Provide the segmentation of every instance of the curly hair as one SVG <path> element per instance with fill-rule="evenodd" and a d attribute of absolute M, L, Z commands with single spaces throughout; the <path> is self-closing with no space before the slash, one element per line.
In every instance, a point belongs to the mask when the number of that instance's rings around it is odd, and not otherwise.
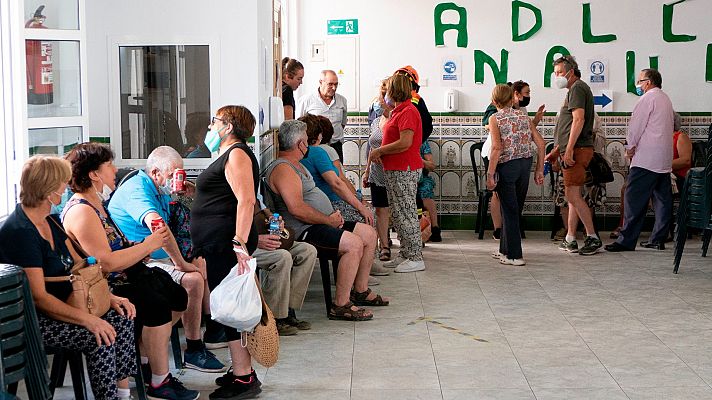
<path fill-rule="evenodd" d="M 70 152 L 65 155 L 65 159 L 71 163 L 72 171 L 72 177 L 69 184 L 73 192 L 78 193 L 83 192 L 92 187 L 92 181 L 89 175 L 90 172 L 98 170 L 102 164 L 113 160 L 115 156 L 113 152 L 109 146 L 101 143 L 87 142 L 75 146 Z"/>

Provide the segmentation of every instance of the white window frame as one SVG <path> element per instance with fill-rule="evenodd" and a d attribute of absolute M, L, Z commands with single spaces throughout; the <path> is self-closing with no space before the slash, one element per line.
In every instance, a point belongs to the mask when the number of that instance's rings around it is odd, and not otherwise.
<path fill-rule="evenodd" d="M 127 46 L 150 46 L 205 45 L 209 46 L 210 80 L 210 97 L 211 111 L 217 110 L 215 99 L 221 99 L 220 86 L 221 77 L 220 58 L 220 41 L 218 37 L 170 37 L 143 35 L 139 40 L 134 36 L 109 36 L 107 46 L 109 53 L 109 104 L 110 142 L 113 149 L 122 149 L 121 132 L 121 114 L 120 97 L 121 93 L 119 59 L 119 48 Z M 113 162 L 120 167 L 129 167 L 141 169 L 146 166 L 146 159 L 125 159 L 120 151 L 116 151 L 116 158 Z M 201 170 L 207 167 L 215 157 L 215 153 L 212 158 L 192 159 L 184 158 L 184 168 L 190 170 Z"/>
<path fill-rule="evenodd" d="M 27 158 L 26 111 L 26 102 L 25 45 L 23 31 L 24 27 L 20 24 L 24 10 L 24 3 L 13 0 L 0 0 L 0 78 L 2 82 L 0 93 L 0 128 L 2 135 L 0 142 L 0 225 L 14 209 L 18 199 L 20 174 L 22 165 Z"/>

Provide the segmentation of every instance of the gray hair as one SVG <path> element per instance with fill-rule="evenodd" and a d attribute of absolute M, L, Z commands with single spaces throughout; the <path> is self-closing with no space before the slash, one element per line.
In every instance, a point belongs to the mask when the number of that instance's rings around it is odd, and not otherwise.
<path fill-rule="evenodd" d="M 338 78 L 338 77 L 337 73 L 333 70 L 327 69 L 321 71 L 321 78 L 325 78 L 328 74 L 332 74 Z"/>
<path fill-rule="evenodd" d="M 579 75 L 580 73 L 575 57 L 571 55 L 566 55 L 561 57 L 554 61 L 553 65 L 555 66 L 559 64 L 563 64 L 563 67 L 566 73 L 572 69 L 573 69 L 575 74 L 578 72 Z"/>
<path fill-rule="evenodd" d="M 145 172 L 150 175 L 150 172 L 157 169 L 162 173 L 166 173 L 175 166 L 183 167 L 183 160 L 179 153 L 173 148 L 169 146 L 159 146 L 151 152 L 147 159 Z"/>
<path fill-rule="evenodd" d="M 681 129 L 682 123 L 681 116 L 679 113 L 675 112 L 674 115 L 674 131 L 678 131 Z"/>
<path fill-rule="evenodd" d="M 286 120 L 280 126 L 278 136 L 279 150 L 284 151 L 292 150 L 300 139 L 306 137 L 307 124 L 298 120 Z"/>

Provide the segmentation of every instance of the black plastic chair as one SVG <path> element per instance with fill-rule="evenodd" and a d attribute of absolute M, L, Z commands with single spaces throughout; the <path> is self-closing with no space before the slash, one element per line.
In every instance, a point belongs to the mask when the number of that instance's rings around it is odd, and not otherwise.
<path fill-rule="evenodd" d="M 50 390 L 53 395 L 56 388 L 63 387 L 65 378 L 67 365 L 69 365 L 75 399 L 78 400 L 84 400 L 88 398 L 86 387 L 86 382 L 84 373 L 83 354 L 79 351 L 75 351 L 48 346 L 46 349 L 48 355 L 54 355 L 50 375 Z"/>
<path fill-rule="evenodd" d="M 328 316 L 333 304 L 333 299 L 331 289 L 331 275 L 329 267 L 329 263 L 331 263 L 331 268 L 333 272 L 335 282 L 336 282 L 339 257 L 334 257 L 331 255 L 325 255 L 318 251 L 317 256 L 319 261 L 322 283 L 327 316 Z"/>
<path fill-rule="evenodd" d="M 470 148 L 470 157 L 474 174 L 475 191 L 478 201 L 478 205 L 477 218 L 475 224 L 475 231 L 478 235 L 478 239 L 481 240 L 484 238 L 485 225 L 488 214 L 488 208 L 490 200 L 493 194 L 492 191 L 486 189 L 486 168 L 484 160 L 481 155 L 482 149 L 484 142 L 480 142 L 473 144 Z M 479 186 L 481 181 L 485 187 Z"/>
<path fill-rule="evenodd" d="M 703 231 L 702 257 L 706 256 L 712 234 L 712 124 L 709 129 L 708 140 L 706 144 L 705 168 L 698 167 L 690 169 L 686 177 L 677 214 L 677 225 L 675 233 L 674 266 L 673 272 L 677 274 L 687 238 L 687 228 L 695 228 Z"/>

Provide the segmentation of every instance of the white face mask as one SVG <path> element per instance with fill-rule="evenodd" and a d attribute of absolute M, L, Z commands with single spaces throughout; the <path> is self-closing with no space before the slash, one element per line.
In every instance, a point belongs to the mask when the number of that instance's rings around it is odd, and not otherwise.
<path fill-rule="evenodd" d="M 109 200 L 113 191 L 109 186 L 105 184 L 101 178 L 100 179 L 100 180 L 103 184 L 101 193 L 100 191 L 96 191 L 97 196 L 101 199 L 102 202 L 105 202 Z"/>
<path fill-rule="evenodd" d="M 559 89 L 565 89 L 568 83 L 568 79 L 564 76 L 555 76 L 554 79 L 554 86 Z"/>

